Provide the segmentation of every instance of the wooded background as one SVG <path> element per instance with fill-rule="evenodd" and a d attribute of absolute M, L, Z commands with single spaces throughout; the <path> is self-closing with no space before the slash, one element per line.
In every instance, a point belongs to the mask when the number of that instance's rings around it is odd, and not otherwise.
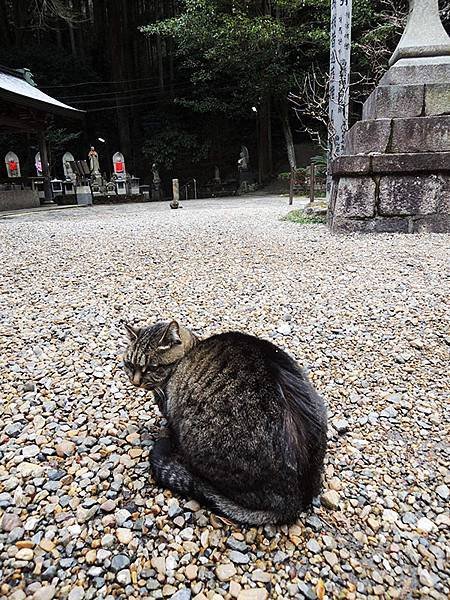
<path fill-rule="evenodd" d="M 222 177 L 235 177 L 241 143 L 248 146 L 253 169 L 259 163 L 264 180 L 280 170 L 287 170 L 294 159 L 286 154 L 286 139 L 298 144 L 310 140 L 307 131 L 323 132 L 324 102 L 321 88 L 326 80 L 329 56 L 330 2 L 324 0 L 0 0 L 0 64 L 15 68 L 30 68 L 38 87 L 51 95 L 87 112 L 84 128 L 79 133 L 68 125 L 55 120 L 49 133 L 53 174 L 60 174 L 60 157 L 66 149 L 83 159 L 92 143 L 99 150 L 102 171 L 110 171 L 110 155 L 119 150 L 124 153 L 128 170 L 148 180 L 152 162 L 158 162 L 163 178 L 195 176 L 202 181 L 212 180 L 215 165 L 219 166 Z M 385 69 L 403 28 L 407 7 L 406 0 L 353 0 L 352 61 L 353 76 L 351 114 L 353 120 L 358 117 L 362 102 Z M 31 136 L 1 134 L 0 151 L 15 150 L 31 176 L 37 145 Z M 297 94 L 300 120 L 296 116 L 288 99 L 289 92 Z M 449 24 L 449 1 L 441 2 L 444 24 Z M 304 84 L 309 78 L 313 88 L 305 96 Z"/>

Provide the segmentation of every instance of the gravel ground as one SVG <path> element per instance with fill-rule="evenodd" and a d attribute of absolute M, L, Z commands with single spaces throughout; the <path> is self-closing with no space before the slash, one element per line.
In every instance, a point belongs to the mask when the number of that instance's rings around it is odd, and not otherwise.
<path fill-rule="evenodd" d="M 164 205 L 137 205 L 64 210 L 0 220 L 1 275 L 0 280 L 1 387 L 0 426 L 0 599 L 18 600 L 143 598 L 263 600 L 267 598 L 447 598 L 450 592 L 448 574 L 448 422 L 444 413 L 449 390 L 446 368 L 450 340 L 445 302 L 450 296 L 445 279 L 450 238 L 442 235 L 394 235 L 331 237 L 323 225 L 298 225 L 278 220 L 287 210 L 285 200 L 255 199 L 188 202 L 183 210 L 171 211 Z M 327 401 L 331 426 L 323 497 L 294 526 L 245 529 L 229 526 L 198 505 L 156 488 L 149 472 L 149 456 L 161 419 L 150 395 L 132 388 L 120 368 L 120 355 L 126 342 L 118 321 L 122 318 L 142 322 L 175 317 L 202 335 L 236 328 L 274 340 L 297 357 Z"/>

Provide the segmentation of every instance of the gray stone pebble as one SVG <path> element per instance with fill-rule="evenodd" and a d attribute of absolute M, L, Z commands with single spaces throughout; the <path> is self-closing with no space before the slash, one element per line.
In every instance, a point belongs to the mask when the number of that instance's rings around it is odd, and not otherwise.
<path fill-rule="evenodd" d="M 190 600 L 192 595 L 190 590 L 186 588 L 176 592 L 176 593 L 171 596 L 171 600 Z"/>
<path fill-rule="evenodd" d="M 127 556 L 122 554 L 118 554 L 113 557 L 111 561 L 111 569 L 115 572 L 119 571 L 126 568 L 130 565 L 130 560 Z"/>
<path fill-rule="evenodd" d="M 231 561 L 237 564 L 246 564 L 251 561 L 248 555 L 238 551 L 233 550 L 228 552 L 228 555 Z"/>
<path fill-rule="evenodd" d="M 285 198 L 244 197 L 185 203 L 184 211 L 172 211 L 163 203 L 104 206 L 36 213 L 0 220 L 2 233 L 0 287 L 0 385 L 2 397 L 0 427 L 0 600 L 149 598 L 267 600 L 271 598 L 401 598 L 405 595 L 443 600 L 450 596 L 446 570 L 449 486 L 443 409 L 447 400 L 448 340 L 442 333 L 450 293 L 447 279 L 448 237 L 443 235 L 331 236 L 322 225 L 303 226 L 279 220 L 289 210 Z M 233 527 L 190 498 L 180 498 L 156 486 L 150 468 L 151 449 L 163 422 L 152 395 L 129 385 L 120 363 L 126 342 L 120 319 L 141 323 L 176 317 L 202 337 L 234 328 L 274 340 L 305 367 L 312 382 L 327 402 L 330 426 L 323 491 L 291 526 Z"/>

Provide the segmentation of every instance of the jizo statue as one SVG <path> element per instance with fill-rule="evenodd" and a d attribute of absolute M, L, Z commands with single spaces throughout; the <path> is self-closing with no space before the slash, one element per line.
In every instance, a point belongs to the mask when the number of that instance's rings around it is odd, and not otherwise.
<path fill-rule="evenodd" d="M 9 178 L 21 178 L 20 163 L 18 156 L 13 152 L 11 151 L 6 154 L 5 159 L 7 174 Z"/>
<path fill-rule="evenodd" d="M 155 187 L 155 188 L 160 186 L 161 180 L 157 166 L 157 165 L 158 164 L 154 163 L 152 165 L 153 184 Z"/>
<path fill-rule="evenodd" d="M 40 152 L 37 152 L 35 156 L 35 167 L 37 176 L 40 177 L 42 176 L 42 165 L 41 161 Z"/>
<path fill-rule="evenodd" d="M 91 146 L 89 153 L 88 152 L 89 167 L 91 174 L 92 174 L 96 175 L 100 173 L 99 166 L 99 159 L 98 154 L 94 147 L 95 146 Z"/>
<path fill-rule="evenodd" d="M 124 156 L 121 152 L 117 152 L 112 156 L 113 163 L 114 173 L 118 179 L 126 179 L 126 169 Z"/>
<path fill-rule="evenodd" d="M 238 169 L 241 171 L 248 171 L 249 167 L 249 152 L 247 147 L 243 145 L 242 144 L 241 149 L 240 156 L 238 162 Z"/>
<path fill-rule="evenodd" d="M 76 182 L 76 175 L 73 170 L 71 163 L 75 161 L 74 157 L 71 152 L 66 152 L 63 156 L 62 160 L 64 173 L 66 180 L 70 180 L 74 182 Z"/>

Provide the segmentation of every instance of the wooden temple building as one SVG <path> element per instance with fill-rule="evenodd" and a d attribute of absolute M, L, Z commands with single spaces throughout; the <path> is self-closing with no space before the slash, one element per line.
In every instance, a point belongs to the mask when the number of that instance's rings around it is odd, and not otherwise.
<path fill-rule="evenodd" d="M 46 204 L 52 202 L 51 178 L 49 170 L 46 137 L 46 131 L 51 117 L 56 116 L 74 120 L 84 119 L 84 111 L 76 109 L 55 99 L 38 89 L 34 83 L 30 72 L 26 69 L 16 70 L 0 66 L 0 132 L 25 132 L 36 136 L 39 145 L 44 191 L 44 199 L 40 202 Z M 41 205 L 35 191 L 26 186 L 20 171 L 20 167 L 14 153 L 10 152 L 0 166 L 0 182 L 6 181 L 9 183 L 0 187 L 0 211 L 18 208 L 27 208 Z"/>

